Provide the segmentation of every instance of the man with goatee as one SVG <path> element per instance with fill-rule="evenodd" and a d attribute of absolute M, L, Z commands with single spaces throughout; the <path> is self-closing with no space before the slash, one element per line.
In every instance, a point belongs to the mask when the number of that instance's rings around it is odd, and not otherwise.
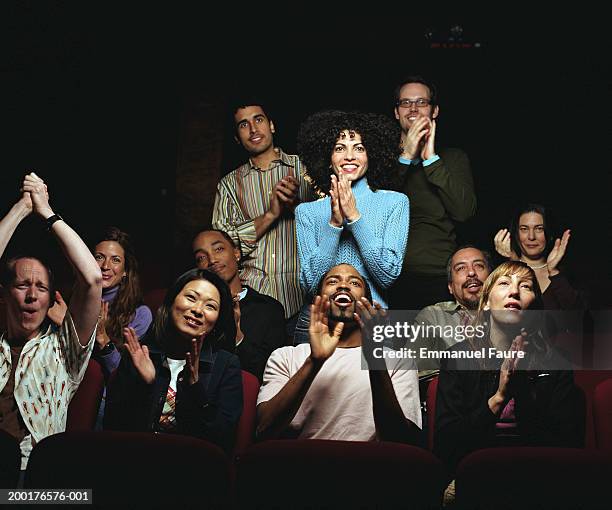
<path fill-rule="evenodd" d="M 380 363 L 384 360 L 374 358 L 375 346 L 372 333 L 372 324 L 384 313 L 378 303 L 372 303 L 370 290 L 363 276 L 351 265 L 341 264 L 332 268 L 323 276 L 313 305 L 309 330 L 309 343 L 277 349 L 269 358 L 258 398 L 258 424 L 257 433 L 260 438 L 291 437 L 306 439 L 327 439 L 361 441 L 383 440 L 416 444 L 421 422 L 417 374 L 414 362 L 408 359 L 386 358 L 382 369 Z"/>
<path fill-rule="evenodd" d="M 431 350 L 444 350 L 460 341 L 465 340 L 465 327 L 471 324 L 481 296 L 483 284 L 492 269 L 489 254 L 472 245 L 463 245 L 454 252 L 447 263 L 448 290 L 454 299 L 450 301 L 439 302 L 426 307 L 418 313 L 414 321 L 415 325 L 422 325 L 421 331 L 436 332 L 436 334 L 422 334 L 405 346 L 420 352 L 421 346 Z M 419 376 L 423 377 L 439 370 L 439 360 L 435 357 L 429 358 L 417 357 L 416 361 L 419 371 Z M 450 330 L 458 334 L 449 334 Z M 440 326 L 435 328 L 426 326 Z M 441 330 L 444 334 L 438 334 Z"/>

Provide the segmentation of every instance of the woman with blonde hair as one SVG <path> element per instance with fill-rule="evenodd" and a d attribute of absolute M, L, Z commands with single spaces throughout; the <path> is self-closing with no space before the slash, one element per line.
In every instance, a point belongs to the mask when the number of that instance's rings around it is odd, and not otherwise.
<path fill-rule="evenodd" d="M 491 273 L 484 284 L 472 337 L 451 347 L 446 358 L 442 359 L 436 402 L 434 452 L 447 463 L 452 472 L 460 460 L 471 451 L 485 447 L 527 445 L 580 447 L 584 437 L 584 398 L 575 384 L 570 366 L 551 346 L 546 336 L 542 315 L 538 311 L 542 309 L 542 296 L 537 278 L 532 268 L 520 261 L 510 261 L 502 264 Z"/>

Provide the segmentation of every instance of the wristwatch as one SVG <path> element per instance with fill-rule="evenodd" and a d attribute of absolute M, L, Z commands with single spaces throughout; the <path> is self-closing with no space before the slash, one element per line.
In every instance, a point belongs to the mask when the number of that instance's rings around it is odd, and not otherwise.
<path fill-rule="evenodd" d="M 46 224 L 47 231 L 51 231 L 52 226 L 56 221 L 63 220 L 63 218 L 58 214 L 54 214 L 45 220 Z"/>
<path fill-rule="evenodd" d="M 109 354 L 115 350 L 115 346 L 113 342 L 109 341 L 103 348 L 98 351 L 100 355 L 104 356 L 105 355 Z"/>

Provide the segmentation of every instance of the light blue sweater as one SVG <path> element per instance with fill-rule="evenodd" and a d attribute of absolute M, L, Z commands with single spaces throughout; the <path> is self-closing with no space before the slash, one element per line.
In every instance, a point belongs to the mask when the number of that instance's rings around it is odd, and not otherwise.
<path fill-rule="evenodd" d="M 298 250 L 300 262 L 300 285 L 308 293 L 314 297 L 320 280 L 327 271 L 336 265 L 343 263 L 351 264 L 365 277 L 371 288 L 373 298 L 386 308 L 386 302 L 383 296 L 385 289 L 389 287 L 400 274 L 407 241 L 409 226 L 409 201 L 405 194 L 385 190 L 371 191 L 364 176 L 353 184 L 352 189 L 361 218 L 338 228 L 330 225 L 331 211 L 330 196 L 316 201 L 300 204 L 296 209 L 296 223 Z"/>

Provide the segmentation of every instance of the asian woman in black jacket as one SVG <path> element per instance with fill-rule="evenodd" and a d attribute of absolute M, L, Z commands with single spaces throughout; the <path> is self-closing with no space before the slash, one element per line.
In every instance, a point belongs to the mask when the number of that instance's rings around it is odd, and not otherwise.
<path fill-rule="evenodd" d="M 230 291 L 224 281 L 214 273 L 207 270 L 193 269 L 180 276 L 168 291 L 152 326 L 141 344 L 133 329 L 127 327 L 124 331 L 126 350 L 108 393 L 105 420 L 105 429 L 175 433 L 198 437 L 215 443 L 229 452 L 234 445 L 236 428 L 242 409 L 242 382 L 240 365 L 237 357 L 233 354 L 236 332 Z"/>

